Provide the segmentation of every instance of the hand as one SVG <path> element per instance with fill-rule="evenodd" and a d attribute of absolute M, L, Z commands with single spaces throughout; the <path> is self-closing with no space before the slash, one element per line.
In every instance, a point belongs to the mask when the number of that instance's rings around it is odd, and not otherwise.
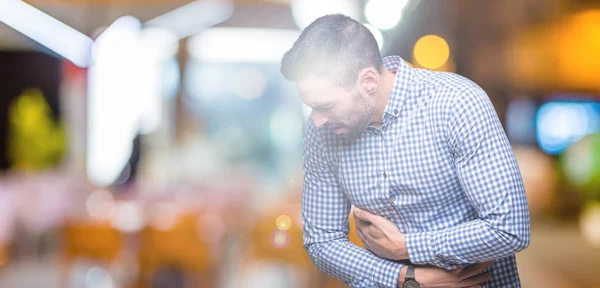
<path fill-rule="evenodd" d="M 405 243 L 405 236 L 398 228 L 395 224 L 383 217 L 369 213 L 369 212 L 355 207 L 354 212 L 356 223 L 357 233 L 365 248 L 381 258 L 395 260 L 408 259 L 408 255 Z"/>
<path fill-rule="evenodd" d="M 494 261 L 485 262 L 471 265 L 465 267 L 452 270 L 447 270 L 432 266 L 417 266 L 415 269 L 415 280 L 420 283 L 421 287 L 427 288 L 442 287 L 481 287 L 481 284 L 489 280 L 491 276 L 489 272 L 482 273 L 484 270 L 492 266 Z M 399 283 L 405 279 L 405 268 L 403 268 Z"/>

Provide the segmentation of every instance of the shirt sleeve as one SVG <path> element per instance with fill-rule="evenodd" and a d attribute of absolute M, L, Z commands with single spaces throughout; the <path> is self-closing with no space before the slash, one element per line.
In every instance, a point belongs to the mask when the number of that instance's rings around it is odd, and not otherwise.
<path fill-rule="evenodd" d="M 452 110 L 448 119 L 447 139 L 453 157 L 457 175 L 465 195 L 478 213 L 478 219 L 460 224 L 446 229 L 406 235 L 406 245 L 410 260 L 417 264 L 430 264 L 448 269 L 513 255 L 529 246 L 530 238 L 530 221 L 528 207 L 523 182 L 514 154 L 493 106 L 486 93 L 478 86 L 474 84 L 454 99 Z"/>
<path fill-rule="evenodd" d="M 352 287 L 397 287 L 398 278 L 403 264 L 379 258 L 373 253 L 355 245 L 348 240 L 349 224 L 349 217 L 351 204 L 339 184 L 329 159 L 328 159 L 317 129 L 309 116 L 305 129 L 304 148 L 304 179 L 302 203 L 303 234 L 304 246 L 311 260 L 317 267 L 321 271 L 344 282 Z"/>

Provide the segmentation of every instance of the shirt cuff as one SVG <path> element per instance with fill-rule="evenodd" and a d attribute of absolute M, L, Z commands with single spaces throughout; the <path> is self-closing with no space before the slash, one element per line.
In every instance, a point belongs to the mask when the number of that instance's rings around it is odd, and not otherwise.
<path fill-rule="evenodd" d="M 408 256 L 411 263 L 421 265 L 429 264 L 433 264 L 438 262 L 436 258 L 437 245 L 436 240 L 434 235 L 427 232 L 423 232 L 419 233 L 413 233 L 405 235 L 405 243 L 407 251 Z"/>
<path fill-rule="evenodd" d="M 381 260 L 379 266 L 374 270 L 373 279 L 377 287 L 386 288 L 396 288 L 398 284 L 398 279 L 400 275 L 401 269 L 405 265 L 394 262 L 386 260 Z"/>

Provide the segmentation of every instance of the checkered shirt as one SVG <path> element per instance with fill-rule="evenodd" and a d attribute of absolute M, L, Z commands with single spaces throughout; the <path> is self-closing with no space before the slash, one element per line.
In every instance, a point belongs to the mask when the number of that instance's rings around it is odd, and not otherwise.
<path fill-rule="evenodd" d="M 314 264 L 322 271 L 353 287 L 396 287 L 400 270 L 404 264 L 380 258 L 374 254 L 349 242 L 349 216 L 352 204 L 392 221 L 406 236 L 406 247 L 412 264 L 428 264 L 450 269 L 494 259 L 494 265 L 488 270 L 493 277 L 483 287 L 521 287 L 514 255 L 528 246 L 530 238 L 530 218 L 522 178 L 508 139 L 487 94 L 477 85 L 464 77 L 450 73 L 411 68 L 398 55 L 383 58 L 385 68 L 396 73 L 395 82 L 384 115 L 381 130 L 370 125 L 358 139 L 350 140 L 314 126 L 311 115 L 306 123 L 304 143 L 304 178 L 302 211 L 304 246 Z"/>

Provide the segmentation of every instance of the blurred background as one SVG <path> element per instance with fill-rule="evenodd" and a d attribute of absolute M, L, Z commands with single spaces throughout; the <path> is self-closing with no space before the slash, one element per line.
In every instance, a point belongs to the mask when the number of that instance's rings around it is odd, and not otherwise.
<path fill-rule="evenodd" d="M 382 55 L 399 55 L 416 68 L 455 72 L 474 80 L 488 92 L 512 144 L 524 179 L 532 218 L 532 243 L 527 250 L 517 255 L 523 287 L 600 287 L 600 21 L 600 2 L 595 0 L 522 0 L 500 1 L 460 0 L 197 0 L 0 0 L 0 287 L 343 287 L 342 283 L 317 272 L 302 248 L 300 201 L 302 178 L 302 125 L 310 111 L 297 99 L 296 88 L 279 74 L 279 62 L 284 52 L 290 48 L 302 29 L 319 16 L 341 12 L 368 25 L 380 45 Z M 351 231 L 351 241 L 361 243 Z"/>

